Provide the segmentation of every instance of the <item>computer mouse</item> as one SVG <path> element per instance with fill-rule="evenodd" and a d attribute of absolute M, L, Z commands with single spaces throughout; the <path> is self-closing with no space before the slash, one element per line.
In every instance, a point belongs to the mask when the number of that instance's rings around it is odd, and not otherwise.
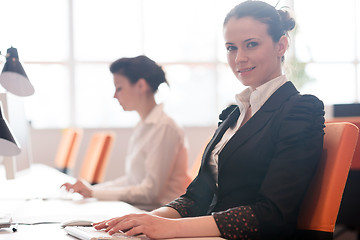
<path fill-rule="evenodd" d="M 94 222 L 87 220 L 74 219 L 72 220 L 65 221 L 61 223 L 61 227 L 72 226 L 92 226 L 92 223 Z"/>

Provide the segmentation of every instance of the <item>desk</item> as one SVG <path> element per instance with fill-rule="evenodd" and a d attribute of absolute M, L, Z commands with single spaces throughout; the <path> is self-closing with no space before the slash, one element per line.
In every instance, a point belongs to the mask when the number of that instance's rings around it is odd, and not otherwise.
<path fill-rule="evenodd" d="M 9 213 L 12 217 L 14 223 L 21 223 L 18 227 L 18 231 L 14 233 L 9 229 L 0 229 L 0 240 L 23 239 L 47 239 L 51 236 L 55 235 L 53 239 L 75 239 L 66 234 L 64 230 L 60 227 L 60 223 L 72 219 L 83 219 L 90 220 L 95 222 L 125 214 L 143 212 L 145 212 L 124 202 L 118 201 L 98 201 L 92 198 L 84 199 L 79 194 L 70 194 L 65 191 L 60 189 L 61 184 L 67 181 L 74 181 L 75 179 L 56 170 L 47 166 L 34 164 L 30 169 L 20 172 L 14 180 L 0 179 L 0 213 Z M 23 224 L 33 224 L 31 225 L 21 225 Z"/>
<path fill-rule="evenodd" d="M 118 201 L 99 201 L 92 198 L 84 199 L 79 195 L 64 196 L 59 187 L 66 181 L 75 181 L 73 178 L 47 166 L 35 164 L 30 167 L 32 168 L 18 174 L 15 180 L 7 180 L 1 179 L 1 168 L 0 171 L 0 213 L 7 213 L 11 214 L 14 223 L 32 224 L 30 225 L 18 225 L 18 232 L 12 232 L 11 228 L 0 229 L 0 240 L 16 240 L 39 239 L 50 240 L 70 239 L 74 240 L 76 238 L 67 235 L 60 225 L 61 222 L 72 219 L 79 219 L 90 220 L 95 222 L 131 213 L 139 213 L 144 211 L 124 202 Z M 218 240 L 222 238 L 202 238 Z"/>

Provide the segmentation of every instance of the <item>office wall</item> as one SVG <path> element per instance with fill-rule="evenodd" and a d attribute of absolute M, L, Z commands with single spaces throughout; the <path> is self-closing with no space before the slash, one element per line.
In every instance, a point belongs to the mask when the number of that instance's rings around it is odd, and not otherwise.
<path fill-rule="evenodd" d="M 31 129 L 31 138 L 33 161 L 35 163 L 42 163 L 51 166 L 55 166 L 54 161 L 57 148 L 61 138 L 61 129 Z M 132 128 L 118 128 L 114 129 L 100 129 L 107 131 L 114 131 L 116 135 L 114 146 L 106 173 L 105 181 L 113 179 L 124 174 L 124 161 L 128 140 L 132 132 Z M 197 156 L 200 150 L 203 146 L 205 142 L 213 133 L 217 126 L 211 127 L 189 127 L 185 128 L 185 133 L 187 136 L 189 144 L 189 168 Z M 99 129 L 84 129 L 84 134 L 81 142 L 78 156 L 76 166 L 73 172 L 73 176 L 77 176 L 80 170 L 82 160 L 85 155 L 86 149 L 89 143 L 91 135 Z"/>

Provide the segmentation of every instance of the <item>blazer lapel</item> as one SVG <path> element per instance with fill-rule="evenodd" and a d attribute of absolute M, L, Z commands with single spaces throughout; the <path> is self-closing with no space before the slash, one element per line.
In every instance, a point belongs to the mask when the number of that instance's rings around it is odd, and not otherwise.
<path fill-rule="evenodd" d="M 206 147 L 202 158 L 202 165 L 204 165 L 208 158 L 209 160 L 210 156 L 210 155 L 212 151 L 218 142 L 220 141 L 226 130 L 236 122 L 240 114 L 239 108 L 237 106 L 229 115 L 219 127 L 218 127 L 209 143 Z"/>
<path fill-rule="evenodd" d="M 293 95 L 299 93 L 291 82 L 287 82 L 276 91 L 264 104 L 248 121 L 243 127 L 241 127 L 229 141 L 221 152 L 219 156 L 219 168 L 226 160 L 232 153 L 233 151 L 243 144 L 250 138 L 258 131 L 260 131 L 269 120 L 275 111 L 276 110 L 281 107 L 283 103 L 289 99 Z"/>
<path fill-rule="evenodd" d="M 216 145 L 221 139 L 226 130 L 236 122 L 240 114 L 239 108 L 237 106 L 221 124 L 217 129 L 214 134 L 214 135 L 205 149 L 202 157 L 202 161 L 200 170 L 206 178 L 209 185 L 213 190 L 216 195 L 218 191 L 217 187 L 207 163 L 208 163 L 212 151 Z"/>

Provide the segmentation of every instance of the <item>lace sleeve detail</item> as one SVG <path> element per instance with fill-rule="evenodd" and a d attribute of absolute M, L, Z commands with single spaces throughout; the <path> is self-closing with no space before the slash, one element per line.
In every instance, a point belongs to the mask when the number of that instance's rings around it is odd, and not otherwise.
<path fill-rule="evenodd" d="M 251 207 L 249 206 L 238 207 L 229 209 L 225 211 L 212 213 L 216 223 L 223 238 L 230 239 L 240 239 L 247 240 L 251 239 L 253 240 L 260 239 L 259 224 L 257 219 Z"/>
<path fill-rule="evenodd" d="M 179 212 L 182 218 L 183 217 L 197 216 L 200 211 L 201 210 L 197 207 L 196 207 L 195 203 L 192 199 L 185 197 L 180 197 L 178 198 L 166 205 L 164 206 L 169 207 L 170 207 L 174 209 Z"/>

